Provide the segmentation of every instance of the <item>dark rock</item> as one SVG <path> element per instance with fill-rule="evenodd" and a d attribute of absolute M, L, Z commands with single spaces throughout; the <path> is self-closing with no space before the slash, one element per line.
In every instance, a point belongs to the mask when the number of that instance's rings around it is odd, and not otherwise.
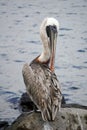
<path fill-rule="evenodd" d="M 9 126 L 7 121 L 0 121 L 0 130 L 5 130 L 5 128 Z"/>
<path fill-rule="evenodd" d="M 37 109 L 36 105 L 32 102 L 28 94 L 27 93 L 23 93 L 20 100 L 20 108 L 22 112 L 28 112 L 34 110 L 36 111 Z"/>
<path fill-rule="evenodd" d="M 64 96 L 62 94 L 62 100 L 61 104 L 66 104 L 66 102 Z"/>

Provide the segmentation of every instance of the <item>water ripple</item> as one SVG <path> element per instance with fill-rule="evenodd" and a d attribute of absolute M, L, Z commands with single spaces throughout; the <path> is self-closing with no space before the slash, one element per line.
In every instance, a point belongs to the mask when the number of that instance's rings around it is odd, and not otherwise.
<path fill-rule="evenodd" d="M 28 15 L 23 16 L 27 18 L 30 16 Z"/>
<path fill-rule="evenodd" d="M 23 60 L 15 60 L 13 61 L 18 63 L 25 62 Z"/>
<path fill-rule="evenodd" d="M 87 64 L 87 61 L 83 62 L 83 63 Z"/>
<path fill-rule="evenodd" d="M 69 15 L 77 15 L 77 13 L 72 13 L 74 12 L 70 13 L 66 13 Z"/>
<path fill-rule="evenodd" d="M 76 51 L 83 53 L 86 51 L 82 49 L 81 49 Z"/>
<path fill-rule="evenodd" d="M 72 90 L 76 90 L 80 88 L 76 87 L 73 86 L 68 89 Z"/>
<path fill-rule="evenodd" d="M 78 70 L 85 68 L 83 69 L 87 69 L 87 66 L 79 66 L 73 65 L 72 67 L 76 69 L 80 69 Z"/>
<path fill-rule="evenodd" d="M 6 57 L 8 55 L 5 53 L 1 53 L 3 54 L 0 54 L 1 57 Z"/>
<path fill-rule="evenodd" d="M 73 29 L 69 28 L 60 28 L 61 31 L 71 31 Z"/>
<path fill-rule="evenodd" d="M 65 36 L 65 34 L 59 34 L 60 38 L 61 37 Z"/>

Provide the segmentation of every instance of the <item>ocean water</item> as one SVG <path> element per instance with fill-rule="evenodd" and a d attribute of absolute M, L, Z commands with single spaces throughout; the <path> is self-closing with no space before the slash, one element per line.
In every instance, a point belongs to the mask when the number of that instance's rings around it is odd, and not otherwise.
<path fill-rule="evenodd" d="M 39 31 L 40 25 L 42 21 L 45 17 L 54 17 L 59 21 L 60 25 L 59 35 L 57 43 L 56 54 L 55 67 L 55 71 L 61 84 L 62 92 L 64 95 L 67 103 L 76 103 L 87 106 L 87 0 L 47 0 L 37 0 L 39 1 L 31 0 L 0 0 L 0 120 L 6 120 L 10 122 L 14 120 L 20 113 L 18 109 L 18 106 L 21 95 L 26 91 L 25 88 L 23 81 L 22 74 L 22 68 L 24 63 L 26 62 L 30 63 L 33 59 L 41 53 L 42 47 L 41 38 L 40 40 Z"/>

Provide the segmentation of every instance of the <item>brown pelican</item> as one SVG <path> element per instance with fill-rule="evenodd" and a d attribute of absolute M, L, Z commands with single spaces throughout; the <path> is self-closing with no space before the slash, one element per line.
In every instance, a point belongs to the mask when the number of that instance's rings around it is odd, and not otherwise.
<path fill-rule="evenodd" d="M 43 45 L 43 52 L 28 65 L 27 63 L 25 64 L 24 64 L 22 72 L 23 74 L 24 82 L 26 86 L 27 92 L 29 95 L 31 99 L 36 105 L 37 107 L 41 112 L 43 120 L 54 120 L 57 112 L 58 109 L 59 111 L 61 104 L 61 94 L 60 85 L 56 75 L 54 72 L 54 65 L 55 53 L 57 40 L 57 36 L 59 28 L 59 24 L 57 20 L 53 18 L 45 18 L 41 25 L 40 30 L 40 34 Z"/>

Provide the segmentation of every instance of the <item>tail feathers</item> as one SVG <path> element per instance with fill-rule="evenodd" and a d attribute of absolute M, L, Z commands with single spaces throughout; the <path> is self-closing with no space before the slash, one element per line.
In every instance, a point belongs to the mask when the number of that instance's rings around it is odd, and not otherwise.
<path fill-rule="evenodd" d="M 52 115 L 49 111 L 45 109 L 45 110 L 40 113 L 42 113 L 42 117 L 44 121 L 51 121 L 52 119 Z"/>
<path fill-rule="evenodd" d="M 53 121 L 55 118 L 57 113 L 58 107 L 59 106 L 52 106 L 50 109 L 49 106 L 46 110 L 45 107 L 43 111 L 41 111 L 43 120 L 46 121 Z"/>
<path fill-rule="evenodd" d="M 58 106 L 52 106 L 52 120 L 54 120 L 56 116 L 58 108 Z"/>

